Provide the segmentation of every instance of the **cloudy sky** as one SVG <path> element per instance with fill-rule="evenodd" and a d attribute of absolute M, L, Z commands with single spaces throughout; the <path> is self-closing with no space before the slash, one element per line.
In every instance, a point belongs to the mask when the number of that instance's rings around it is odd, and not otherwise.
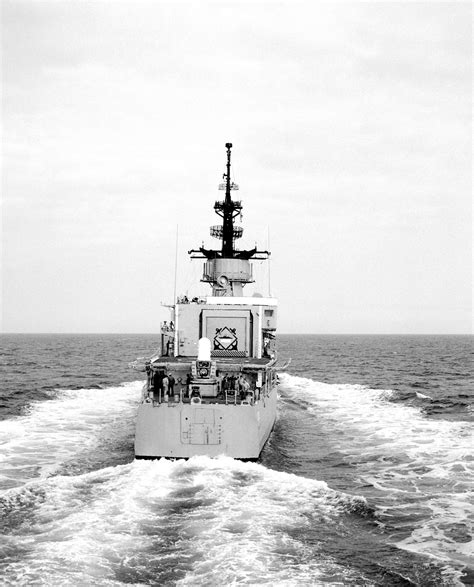
<path fill-rule="evenodd" d="M 261 263 L 255 268 L 261 282 L 247 290 L 275 294 L 280 303 L 280 333 L 468 333 L 471 328 L 471 133 L 471 3 L 465 2 L 211 2 L 79 1 L 48 2 L 15 0 L 2 2 L 2 328 L 4 332 L 155 332 L 173 296 L 176 233 L 178 228 L 178 293 L 206 293 L 208 286 L 198 283 L 202 261 L 189 261 L 185 251 L 201 244 L 213 245 L 208 226 L 218 222 L 212 208 L 225 164 L 225 142 L 233 142 L 233 173 L 244 207 L 245 246 L 255 243 L 272 249 L 270 271 Z"/>

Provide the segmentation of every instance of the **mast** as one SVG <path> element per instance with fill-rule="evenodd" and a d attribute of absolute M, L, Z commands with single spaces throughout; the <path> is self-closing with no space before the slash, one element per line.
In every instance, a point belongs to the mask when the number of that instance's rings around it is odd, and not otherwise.
<path fill-rule="evenodd" d="M 232 143 L 226 143 L 227 155 L 226 172 L 223 176 L 225 183 L 219 185 L 219 189 L 225 189 L 225 197 L 223 201 L 216 202 L 214 208 L 217 214 L 223 218 L 222 226 L 215 226 L 211 227 L 211 235 L 222 240 L 222 245 L 220 257 L 230 259 L 238 257 L 234 245 L 235 239 L 240 238 L 243 233 L 243 227 L 234 227 L 234 219 L 241 213 L 242 207 L 241 202 L 232 200 L 231 191 L 240 189 L 238 185 L 231 181 L 231 153 Z"/>
<path fill-rule="evenodd" d="M 211 236 L 222 240 L 222 245 L 220 249 L 207 249 L 202 247 L 188 251 L 192 259 L 204 258 L 208 261 L 204 264 L 202 281 L 210 283 L 213 288 L 213 295 L 237 296 L 242 295 L 242 289 L 245 284 L 253 282 L 252 271 L 249 259 L 267 259 L 270 253 L 266 251 L 260 251 L 255 248 L 248 250 L 240 250 L 235 248 L 235 240 L 242 237 L 243 231 L 242 226 L 234 226 L 234 220 L 241 213 L 242 205 L 241 200 L 232 200 L 231 191 L 240 189 L 238 185 L 231 181 L 231 155 L 232 143 L 225 143 L 227 154 L 226 171 L 223 175 L 224 182 L 219 184 L 219 190 L 225 190 L 225 199 L 215 202 L 214 207 L 216 214 L 222 218 L 222 225 L 211 226 L 210 231 Z"/>
<path fill-rule="evenodd" d="M 222 206 L 223 217 L 222 236 L 222 258 L 233 258 L 234 254 L 233 237 L 233 226 L 234 216 L 233 214 L 234 210 L 233 206 L 234 202 L 232 201 L 231 194 L 230 169 L 231 169 L 231 153 L 232 143 L 226 143 L 227 154 L 226 175 L 225 173 L 226 183 L 226 190 L 225 199 Z"/>

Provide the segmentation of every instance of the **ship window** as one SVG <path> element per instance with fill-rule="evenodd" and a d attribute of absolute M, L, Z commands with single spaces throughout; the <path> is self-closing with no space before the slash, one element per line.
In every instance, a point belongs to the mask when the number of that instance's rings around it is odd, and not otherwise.
<path fill-rule="evenodd" d="M 264 315 L 267 316 L 273 316 L 273 310 L 265 309 L 264 311 Z"/>

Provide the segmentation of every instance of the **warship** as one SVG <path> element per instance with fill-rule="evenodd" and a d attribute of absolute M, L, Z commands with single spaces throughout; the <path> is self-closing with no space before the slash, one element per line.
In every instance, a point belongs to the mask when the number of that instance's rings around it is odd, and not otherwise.
<path fill-rule="evenodd" d="M 254 282 L 251 260 L 268 260 L 270 252 L 256 249 L 242 250 L 236 249 L 236 241 L 243 235 L 243 228 L 234 224 L 242 209 L 242 202 L 232 198 L 232 193 L 240 188 L 231 179 L 231 143 L 226 143 L 227 163 L 220 190 L 225 191 L 225 198 L 214 203 L 214 211 L 221 219 L 221 224 L 211 227 L 210 235 L 222 241 L 217 249 L 197 248 L 188 252 L 192 259 L 203 259 L 202 282 L 209 284 L 212 290 L 209 296 L 189 299 L 185 296 L 176 296 L 173 304 L 169 306 L 170 319 L 162 323 L 160 352 L 137 367 L 148 373 L 136 419 L 135 458 L 188 458 L 198 455 L 214 456 L 223 455 L 245 460 L 257 460 L 275 424 L 277 401 L 276 341 L 277 299 L 260 295 L 244 296 L 244 285 Z"/>

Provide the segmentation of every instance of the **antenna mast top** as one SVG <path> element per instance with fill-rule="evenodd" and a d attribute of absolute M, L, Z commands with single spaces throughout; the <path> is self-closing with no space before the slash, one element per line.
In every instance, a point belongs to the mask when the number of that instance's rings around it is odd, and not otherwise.
<path fill-rule="evenodd" d="M 267 259 L 269 254 L 267 251 L 258 251 L 256 247 L 249 250 L 239 250 L 235 248 L 235 240 L 241 238 L 243 233 L 243 228 L 240 226 L 234 226 L 234 220 L 241 212 L 242 208 L 242 204 L 240 200 L 233 200 L 230 193 L 234 190 L 239 190 L 239 186 L 235 183 L 231 181 L 231 153 L 232 143 L 229 142 L 225 144 L 227 152 L 226 172 L 223 176 L 224 182 L 219 184 L 219 190 L 225 190 L 225 198 L 220 201 L 216 201 L 214 207 L 216 214 L 222 218 L 222 225 L 211 226 L 211 236 L 222 239 L 222 245 L 220 250 L 210 249 L 205 249 L 203 245 L 197 250 L 190 250 L 189 254 L 200 253 L 199 257 L 204 257 L 208 259 L 239 259 L 243 260 L 256 259 Z M 191 258 L 198 258 L 196 255 Z"/>
<path fill-rule="evenodd" d="M 222 216 L 223 220 L 222 229 L 222 258 L 234 258 L 234 217 L 239 214 L 241 210 L 241 206 L 240 202 L 233 202 L 231 196 L 231 181 L 230 177 L 231 165 L 231 153 L 232 143 L 226 143 L 227 155 L 226 174 L 226 191 L 225 200 L 222 205 Z"/>

